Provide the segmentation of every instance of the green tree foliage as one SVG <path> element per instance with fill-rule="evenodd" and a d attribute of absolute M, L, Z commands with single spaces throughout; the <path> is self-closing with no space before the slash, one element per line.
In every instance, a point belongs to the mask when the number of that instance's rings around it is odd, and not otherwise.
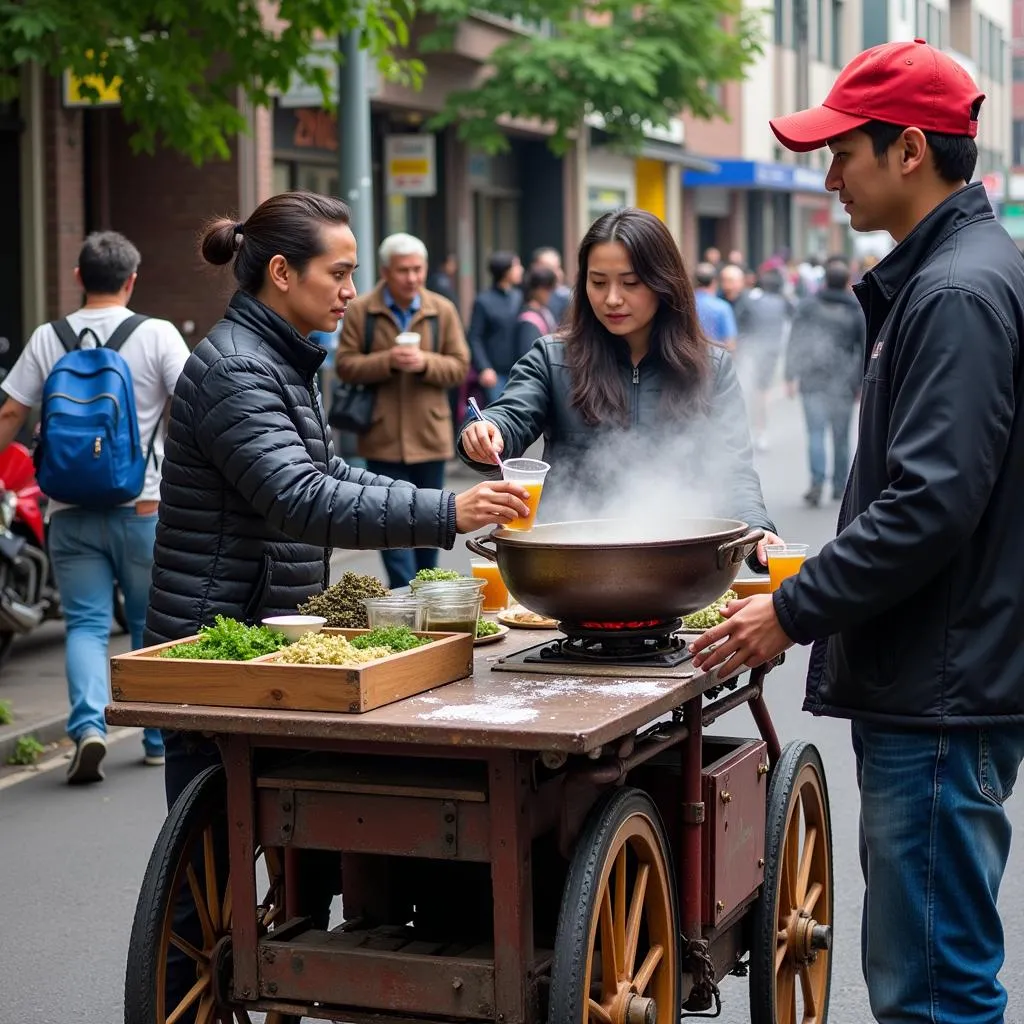
<path fill-rule="evenodd" d="M 627 149 L 640 144 L 646 124 L 665 128 L 673 117 L 686 111 L 705 119 L 722 113 L 713 86 L 742 78 L 746 67 L 761 52 L 760 13 L 744 9 L 742 0 L 606 0 L 586 5 L 584 18 L 578 0 L 526 0 L 494 0 L 485 7 L 495 13 L 532 20 L 542 28 L 537 35 L 523 35 L 503 44 L 494 53 L 478 87 L 449 96 L 446 108 L 433 125 L 456 124 L 459 135 L 491 153 L 508 148 L 508 142 L 499 125 L 503 116 L 534 119 L 553 127 L 552 149 L 562 153 L 586 114 L 597 115 L 609 135 Z M 455 24 L 465 12 L 462 0 L 423 0 L 422 9 L 438 15 L 440 29 L 425 40 L 424 47 L 444 48 Z"/>
<path fill-rule="evenodd" d="M 20 66 L 34 60 L 52 74 L 94 75 L 109 83 L 120 78 L 120 97 L 125 119 L 137 129 L 132 141 L 137 150 L 152 152 L 159 141 L 190 156 L 196 161 L 229 156 L 229 139 L 247 126 L 237 102 L 241 91 L 256 105 L 270 105 L 273 91 L 286 89 L 296 71 L 328 93 L 330 71 L 307 60 L 321 36 L 332 37 L 361 26 L 366 44 L 386 74 L 416 78 L 418 64 L 400 63 L 393 54 L 408 44 L 408 24 L 412 15 L 411 0 L 278 0 L 278 20 L 268 24 L 262 14 L 270 5 L 257 0 L 0 0 L 0 98 L 10 98 L 17 90 Z"/>
<path fill-rule="evenodd" d="M 418 43 L 422 52 L 450 48 L 454 27 L 472 12 L 543 22 L 543 32 L 518 34 L 496 51 L 477 88 L 453 95 L 434 125 L 455 124 L 461 137 L 493 153 L 508 146 L 499 124 L 504 117 L 535 119 L 553 127 L 552 147 L 560 152 L 587 113 L 599 115 L 609 133 L 626 145 L 640 141 L 644 124 L 663 126 L 684 109 L 705 117 L 719 112 L 711 86 L 740 76 L 759 48 L 754 15 L 743 11 L 742 0 L 650 0 L 639 7 L 633 0 L 605 0 L 587 5 L 585 19 L 576 0 L 277 0 L 277 20 L 267 23 L 262 0 L 0 0 L 0 100 L 17 92 L 21 65 L 35 60 L 48 72 L 119 81 L 123 117 L 134 126 L 133 146 L 152 153 L 159 141 L 200 161 L 229 155 L 229 140 L 247 125 L 237 105 L 240 94 L 256 105 L 270 105 L 274 91 L 286 90 L 297 74 L 329 95 L 332 70 L 310 59 L 319 41 L 359 27 L 368 50 L 386 76 L 419 84 L 424 68 L 416 53 L 409 52 L 409 24 L 418 13 L 433 27 Z M 84 94 L 96 95 L 87 83 Z"/>

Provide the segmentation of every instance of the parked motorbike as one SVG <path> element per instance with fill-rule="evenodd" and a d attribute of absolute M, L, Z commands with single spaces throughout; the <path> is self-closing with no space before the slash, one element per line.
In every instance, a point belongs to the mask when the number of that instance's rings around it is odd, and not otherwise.
<path fill-rule="evenodd" d="M 60 599 L 53 579 L 51 563 L 46 551 L 43 508 L 46 500 L 37 483 L 31 454 L 23 444 L 13 442 L 0 455 L 0 666 L 6 660 L 15 638 L 34 630 L 42 621 L 61 617 Z"/>

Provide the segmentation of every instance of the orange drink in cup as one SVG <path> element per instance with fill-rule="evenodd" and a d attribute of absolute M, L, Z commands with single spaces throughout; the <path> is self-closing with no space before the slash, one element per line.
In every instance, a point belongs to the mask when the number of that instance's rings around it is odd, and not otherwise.
<path fill-rule="evenodd" d="M 504 610 L 508 606 L 510 598 L 508 590 L 501 576 L 497 564 L 488 560 L 473 558 L 471 562 L 471 573 L 474 578 L 483 580 L 487 583 L 482 592 L 484 612 L 494 612 Z"/>
<path fill-rule="evenodd" d="M 502 463 L 502 475 L 504 480 L 515 482 L 528 491 L 529 496 L 525 501 L 531 511 L 527 518 L 518 518 L 504 525 L 509 529 L 528 530 L 534 525 L 545 479 L 550 467 L 547 463 L 532 459 L 521 458 L 506 460 Z"/>
<path fill-rule="evenodd" d="M 807 556 L 808 544 L 781 544 L 779 545 L 769 545 L 765 548 L 767 559 L 772 592 L 776 591 L 784 580 L 798 573 Z"/>

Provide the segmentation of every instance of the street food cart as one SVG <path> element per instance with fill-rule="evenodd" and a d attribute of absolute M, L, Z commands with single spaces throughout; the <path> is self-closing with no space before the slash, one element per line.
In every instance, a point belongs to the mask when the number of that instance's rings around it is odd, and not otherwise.
<path fill-rule="evenodd" d="M 721 1007 L 720 983 L 726 975 L 748 975 L 753 1024 L 819 1024 L 828 1016 L 833 900 L 830 816 L 823 766 L 813 746 L 796 740 L 781 749 L 763 697 L 769 665 L 723 680 L 693 667 L 676 619 L 655 626 L 624 622 L 512 630 L 498 643 L 475 646 L 470 635 L 445 638 L 466 662 L 456 679 L 360 712 L 293 709 L 285 666 L 249 669 L 250 707 L 218 706 L 145 686 L 147 651 L 115 658 L 110 723 L 200 732 L 216 739 L 224 764 L 199 776 L 172 809 L 155 846 L 140 896 L 126 974 L 126 1024 L 245 1021 L 262 1012 L 272 1024 L 310 1018 L 367 1024 L 484 1021 L 500 1024 L 673 1024 L 688 1016 L 715 1016 Z M 301 904 L 302 858 L 307 850 L 334 851 L 340 863 L 342 910 L 336 921 L 316 921 Z M 193 962 L 195 984 L 176 1006 L 166 1006 L 166 963 L 171 955 Z M 190 943 L 175 932 L 176 904 L 193 900 L 202 925 L 202 942 Z M 707 728 L 735 710 L 736 726 L 713 736 Z M 754 737 L 738 710 L 746 705 L 757 729 Z"/>

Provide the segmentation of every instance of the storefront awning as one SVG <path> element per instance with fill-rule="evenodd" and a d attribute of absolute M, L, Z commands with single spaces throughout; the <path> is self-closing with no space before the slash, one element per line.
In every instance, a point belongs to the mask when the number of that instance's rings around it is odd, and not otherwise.
<path fill-rule="evenodd" d="M 825 193 L 824 172 L 810 168 L 786 164 L 732 159 L 715 160 L 718 169 L 713 172 L 686 168 L 683 173 L 683 184 L 685 188 L 716 187 L 720 188 L 796 192 Z"/>

